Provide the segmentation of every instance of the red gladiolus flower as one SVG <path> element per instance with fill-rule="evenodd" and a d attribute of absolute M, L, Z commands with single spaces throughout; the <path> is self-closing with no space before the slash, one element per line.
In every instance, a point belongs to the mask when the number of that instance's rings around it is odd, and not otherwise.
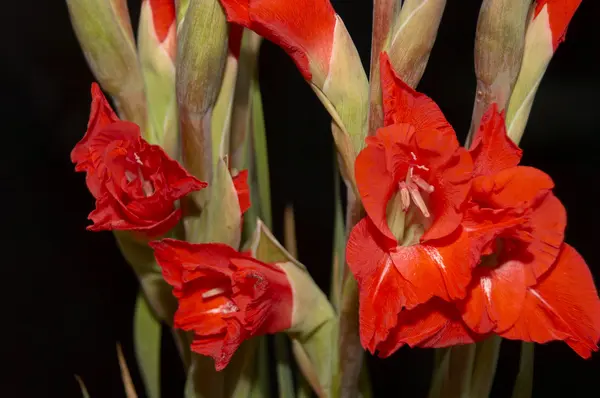
<path fill-rule="evenodd" d="M 581 3 L 581 0 L 537 0 L 534 16 L 536 19 L 545 7 L 547 11 L 549 27 L 552 33 L 552 43 L 555 51 L 560 43 L 564 40 L 568 25 L 578 7 Z"/>
<path fill-rule="evenodd" d="M 384 55 L 381 61 L 381 72 L 386 126 L 378 131 L 375 137 L 367 137 L 367 146 L 356 158 L 355 175 L 360 195 L 368 217 L 360 221 L 351 233 L 347 248 L 347 261 L 360 286 L 360 327 L 363 346 L 373 351 L 386 340 L 389 331 L 395 327 L 402 307 L 413 308 L 435 296 L 447 300 L 463 298 L 471 278 L 471 269 L 479 258 L 478 253 L 470 253 L 470 242 L 462 226 L 462 209 L 469 191 L 473 164 L 467 151 L 459 146 L 455 133 L 435 103 L 425 95 L 417 93 L 401 81 L 392 70 L 388 58 Z M 403 236 L 397 236 L 391 229 L 393 206 L 402 207 L 405 218 L 402 226 Z"/>
<path fill-rule="evenodd" d="M 493 332 L 505 338 L 542 343 L 552 340 L 563 340 L 582 356 L 587 357 L 598 348 L 596 344 L 600 336 L 600 304 L 593 280 L 584 261 L 574 249 L 562 242 L 566 220 L 565 208 L 551 192 L 553 184 L 549 176 L 536 169 L 518 166 L 522 152 L 506 136 L 503 117 L 494 105 L 485 115 L 471 150 L 475 166 L 472 196 L 463 224 L 469 235 L 478 234 L 481 229 L 494 229 L 497 233 L 486 240 L 481 261 L 473 271 L 473 279 L 466 298 L 453 304 L 434 299 L 412 311 L 406 311 L 399 316 L 398 326 L 391 334 L 389 340 L 395 344 L 387 352 L 404 344 L 423 347 L 441 347 L 477 341 Z"/>
<path fill-rule="evenodd" d="M 283 48 L 292 58 L 306 80 L 311 81 L 313 72 L 326 76 L 329 69 L 330 60 L 333 42 L 333 37 L 336 21 L 335 12 L 328 0 L 220 0 L 227 16 L 228 21 L 245 27 L 252 30 Z"/>
<path fill-rule="evenodd" d="M 76 145 L 71 154 L 71 159 L 76 165 L 76 171 L 85 171 L 87 186 L 96 200 L 96 208 L 88 217 L 95 223 L 87 228 L 94 231 L 105 230 L 126 230 L 140 232 L 149 237 L 162 235 L 175 226 L 181 216 L 181 211 L 174 208 L 174 202 L 190 192 L 204 188 L 207 184 L 190 175 L 175 161 L 170 158 L 159 146 L 151 145 L 141 138 L 139 127 L 133 123 L 118 120 L 97 84 L 92 84 L 92 108 L 87 132 L 82 140 Z"/>
<path fill-rule="evenodd" d="M 173 292 L 180 304 L 174 318 L 174 327 L 194 332 L 194 338 L 191 348 L 194 352 L 212 357 L 215 361 L 215 366 L 218 371 L 226 367 L 235 351 L 243 341 L 252 337 L 269 333 L 274 333 L 290 328 L 292 324 L 292 289 L 284 271 L 276 265 L 263 263 L 224 244 L 192 244 L 171 239 L 149 243 L 155 251 L 155 256 L 162 269 L 165 280 L 174 287 Z"/>

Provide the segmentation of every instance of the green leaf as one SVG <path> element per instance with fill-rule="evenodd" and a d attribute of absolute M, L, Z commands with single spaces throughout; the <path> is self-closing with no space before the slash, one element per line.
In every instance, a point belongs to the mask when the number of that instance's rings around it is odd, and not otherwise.
<path fill-rule="evenodd" d="M 498 335 L 493 335 L 487 339 L 476 344 L 476 352 L 474 362 L 470 396 L 474 398 L 485 398 L 489 397 L 492 387 L 496 370 L 499 353 L 502 339 Z"/>
<path fill-rule="evenodd" d="M 428 396 L 428 398 L 442 398 L 441 393 L 442 389 L 442 385 L 447 372 L 448 372 L 448 368 L 450 356 L 450 348 L 439 348 L 435 349 L 435 353 L 433 370 L 432 379 Z"/>
<path fill-rule="evenodd" d="M 256 338 L 259 340 L 257 355 L 255 356 L 256 372 L 255 378 L 250 396 L 252 398 L 270 398 L 269 368 L 269 360 L 267 336 L 261 336 Z"/>
<path fill-rule="evenodd" d="M 520 365 L 512 396 L 512 398 L 531 398 L 533 389 L 534 358 L 534 343 L 526 342 L 521 342 L 521 348 Z"/>
<path fill-rule="evenodd" d="M 256 171 L 260 202 L 260 217 L 268 228 L 272 228 L 272 222 L 270 190 L 270 182 L 265 124 L 264 120 L 263 107 L 257 70 L 251 83 L 252 111 L 252 127 L 254 142 L 254 160 Z"/>
<path fill-rule="evenodd" d="M 331 280 L 330 299 L 335 310 L 339 313 L 340 309 L 340 304 L 343 285 L 345 261 L 346 238 L 345 233 L 344 216 L 341 199 L 340 178 L 337 165 L 334 168 L 334 239 L 332 276 Z"/>
<path fill-rule="evenodd" d="M 468 344 L 466 345 L 454 346 L 450 348 L 448 367 L 442 385 L 441 397 L 471 398 L 470 391 L 473 370 L 473 366 L 476 350 L 476 344 Z"/>
<path fill-rule="evenodd" d="M 212 358 L 193 353 L 192 354 L 191 364 L 187 376 L 184 394 L 185 398 L 225 398 L 225 371 L 217 372 L 215 369 L 214 362 Z"/>
<path fill-rule="evenodd" d="M 142 292 L 140 290 L 137 297 L 134 316 L 134 324 L 133 328 L 134 336 L 134 343 L 137 361 L 146 390 L 148 398 L 160 398 L 160 361 L 161 339 L 161 325 L 154 317 Z"/>
<path fill-rule="evenodd" d="M 295 398 L 293 375 L 291 368 L 289 350 L 287 336 L 278 332 L 274 337 L 275 341 L 276 368 L 278 385 L 278 397 L 283 398 Z"/>
<path fill-rule="evenodd" d="M 120 343 L 117 343 L 116 347 L 117 349 L 117 353 L 121 374 L 122 379 L 126 395 L 127 398 L 137 398 L 137 394 L 134 387 L 128 367 L 126 361 L 124 357 Z"/>

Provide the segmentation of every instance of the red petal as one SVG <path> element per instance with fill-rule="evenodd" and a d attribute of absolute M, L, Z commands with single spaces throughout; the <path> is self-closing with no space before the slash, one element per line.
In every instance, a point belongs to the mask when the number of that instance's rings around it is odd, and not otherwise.
<path fill-rule="evenodd" d="M 463 319 L 470 328 L 477 333 L 488 333 L 492 331 L 502 331 L 511 327 L 517 320 L 521 312 L 525 298 L 526 290 L 525 272 L 522 263 L 515 261 L 511 261 L 500 265 L 494 269 L 480 266 L 474 272 L 473 278 L 476 282 L 473 286 L 464 302 L 460 306 Z"/>
<path fill-rule="evenodd" d="M 235 352 L 244 340 L 248 338 L 248 334 L 240 323 L 234 319 L 230 319 L 227 323 L 227 328 L 225 333 L 210 335 L 203 335 L 195 334 L 191 347 L 192 351 L 203 355 L 212 357 L 215 362 L 215 367 L 217 371 L 221 371 L 227 366 Z"/>
<path fill-rule="evenodd" d="M 552 30 L 553 47 L 555 51 L 560 43 L 564 40 L 568 26 L 575 12 L 581 3 L 581 0 L 538 0 L 537 3 L 534 18 L 538 16 L 542 9 L 546 6 L 548 7 L 550 29 Z"/>
<path fill-rule="evenodd" d="M 413 288 L 414 294 L 405 297 L 406 307 L 411 308 L 426 301 L 433 296 L 437 296 L 446 300 L 460 299 L 465 297 L 467 286 L 471 280 L 471 270 L 478 258 L 470 255 L 470 241 L 466 232 L 461 228 L 445 238 L 423 244 L 404 247 L 399 246 L 390 254 L 396 269 L 410 284 Z"/>
<path fill-rule="evenodd" d="M 506 131 L 504 112 L 498 113 L 497 104 L 494 103 L 486 112 L 482 118 L 479 129 L 474 138 L 470 151 L 474 164 L 474 176 L 491 175 L 505 169 L 517 166 L 521 160 L 522 152 L 514 142 L 508 138 Z"/>
<path fill-rule="evenodd" d="M 168 35 L 170 28 L 175 22 L 176 17 L 174 0 L 149 0 L 150 7 L 152 14 L 154 28 L 159 41 L 163 42 Z"/>
<path fill-rule="evenodd" d="M 462 221 L 462 210 L 460 210 L 464 203 L 470 190 L 471 186 L 472 161 L 467 151 L 463 148 L 459 148 L 444 164 L 439 166 L 439 170 L 432 170 L 432 184 L 437 188 L 430 196 L 430 209 L 434 219 L 433 224 L 429 227 L 421 238 L 422 242 L 445 237 L 454 231 Z"/>
<path fill-rule="evenodd" d="M 389 256 L 376 240 L 378 236 L 384 238 L 368 218 L 364 218 L 352 229 L 348 242 L 346 256 L 348 264 L 358 282 L 360 295 L 360 309 L 359 313 L 361 342 L 364 347 L 374 352 L 378 344 L 386 339 L 389 332 L 396 324 L 398 314 L 409 299 L 412 302 L 426 301 L 430 294 L 426 292 L 415 291 L 413 286 L 400 275 Z"/>
<path fill-rule="evenodd" d="M 89 156 L 88 141 L 94 137 L 97 133 L 110 124 L 119 121 L 119 120 L 106 99 L 97 83 L 92 83 L 91 89 L 92 101 L 91 110 L 86 133 L 81 141 L 77 143 L 71 153 L 71 161 L 77 164 L 77 171 L 87 170 L 87 166 L 83 166 L 89 161 Z"/>
<path fill-rule="evenodd" d="M 241 215 L 243 214 L 249 209 L 251 205 L 250 190 L 248 184 L 248 170 L 241 170 L 237 175 L 233 177 L 233 183 L 237 193 L 240 206 Z"/>
<path fill-rule="evenodd" d="M 600 303 L 591 273 L 582 257 L 570 245 L 564 244 L 556 263 L 543 277 L 539 283 L 528 290 L 522 313 L 514 326 L 500 335 L 507 338 L 543 343 L 553 340 L 563 340 L 568 344 L 580 355 L 585 358 L 598 349 L 597 343 L 600 338 Z"/>
<path fill-rule="evenodd" d="M 422 130 L 440 130 L 445 137 L 446 134 L 455 135 L 454 131 L 435 102 L 425 95 L 417 92 L 407 85 L 395 72 L 392 67 L 387 54 L 382 51 L 380 59 L 380 67 L 384 114 L 385 118 L 384 125 L 386 126 L 398 123 L 405 123 L 413 125 L 417 131 Z M 449 153 L 458 147 L 458 142 L 455 137 L 455 148 L 448 148 Z"/>
<path fill-rule="evenodd" d="M 542 198 L 554 187 L 554 183 L 548 175 L 537 169 L 530 167 L 518 166 L 503 170 L 491 176 L 486 176 L 478 177 L 473 180 L 473 187 L 472 194 L 475 201 L 482 204 L 482 206 L 500 209 L 505 208 L 529 208 L 533 206 L 535 202 Z"/>
<path fill-rule="evenodd" d="M 564 238 L 564 233 L 566 225 L 566 210 L 560 201 L 550 192 L 534 210 L 531 215 L 531 233 L 533 240 L 526 249 L 532 259 L 528 265 L 536 278 L 540 278 L 552 265 L 559 254 Z"/>
<path fill-rule="evenodd" d="M 398 325 L 390 334 L 387 340 L 377 347 L 380 357 L 386 357 L 392 354 L 403 345 L 407 344 L 412 347 L 436 348 L 472 343 L 482 340 L 486 336 L 479 336 L 471 332 L 462 321 L 458 312 L 450 304 L 434 297 L 429 301 L 411 310 L 402 311 L 398 318 Z"/>
<path fill-rule="evenodd" d="M 377 138 L 368 141 L 367 147 L 362 150 L 357 157 L 355 164 L 355 175 L 358 188 L 365 210 L 378 229 L 387 237 L 395 241 L 395 238 L 388 226 L 386 216 L 386 212 L 387 204 L 396 188 L 392 173 L 388 170 L 386 154 L 386 150 Z"/>
<path fill-rule="evenodd" d="M 283 48 L 293 59 L 306 80 L 311 80 L 310 63 L 316 63 L 318 68 L 327 74 L 332 50 L 334 29 L 336 24 L 336 14 L 328 0 L 296 0 L 292 2 L 285 0 L 220 0 L 229 21 L 243 26 L 252 30 Z"/>

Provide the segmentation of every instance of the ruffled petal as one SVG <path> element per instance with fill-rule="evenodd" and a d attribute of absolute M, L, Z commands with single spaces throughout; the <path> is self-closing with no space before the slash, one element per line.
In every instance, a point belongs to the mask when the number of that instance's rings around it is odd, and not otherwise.
<path fill-rule="evenodd" d="M 559 200 L 550 192 L 532 212 L 530 222 L 532 241 L 525 249 L 531 259 L 528 265 L 536 278 L 540 278 L 553 264 L 560 252 L 564 238 L 564 232 L 566 227 L 567 217 L 565 208 Z"/>
<path fill-rule="evenodd" d="M 305 79 L 310 81 L 312 77 L 310 65 L 314 63 L 324 74 L 328 72 L 333 43 L 333 36 L 336 23 L 335 11 L 328 0 L 301 0 L 292 2 L 277 0 L 220 0 L 229 21 L 243 26 L 252 30 L 283 48 L 292 58 Z"/>
<path fill-rule="evenodd" d="M 538 284 L 528 289 L 522 312 L 518 320 L 511 328 L 500 334 L 504 338 L 543 343 L 553 340 L 563 340 L 581 356 L 588 359 L 592 351 L 598 351 L 597 343 L 600 338 L 600 300 L 591 274 L 584 260 L 571 246 L 564 244 L 555 264 L 542 278 Z"/>
<path fill-rule="evenodd" d="M 504 112 L 499 114 L 497 104 L 494 103 L 486 112 L 482 118 L 479 129 L 474 138 L 470 151 L 474 164 L 474 176 L 491 175 L 505 169 L 517 166 L 521 160 L 522 154 L 522 150 L 507 136 L 505 123 Z"/>
<path fill-rule="evenodd" d="M 466 299 L 458 305 L 462 312 L 462 317 L 464 321 L 474 332 L 482 334 L 494 331 L 502 331 L 511 327 L 516 321 L 521 313 L 525 299 L 526 289 L 525 273 L 522 263 L 515 261 L 511 261 L 500 265 L 494 269 L 483 266 L 478 267 L 474 272 L 474 283 Z"/>
<path fill-rule="evenodd" d="M 382 52 L 380 58 L 380 68 L 384 114 L 384 126 L 400 123 L 404 123 L 413 125 L 417 131 L 422 130 L 428 131 L 437 130 L 441 132 L 443 137 L 455 135 L 454 131 L 435 102 L 425 95 L 417 92 L 406 84 L 402 80 L 395 72 L 386 53 Z M 458 147 L 458 141 L 456 141 L 456 148 L 447 148 L 451 152 Z"/>
<path fill-rule="evenodd" d="M 402 311 L 398 318 L 398 324 L 390 334 L 387 340 L 378 346 L 379 356 L 383 358 L 387 357 L 406 344 L 412 347 L 437 348 L 473 343 L 482 340 L 486 336 L 479 336 L 470 331 L 462 321 L 458 312 L 451 304 L 437 298 L 433 299 L 411 310 Z"/>
<path fill-rule="evenodd" d="M 433 296 L 437 296 L 445 300 L 452 300 L 464 298 L 466 294 L 466 289 L 471 280 L 471 268 L 476 264 L 477 258 L 470 255 L 470 241 L 467 233 L 460 227 L 452 234 L 442 239 L 428 243 L 404 247 L 398 247 L 391 251 L 390 255 L 396 270 L 410 283 L 412 294 L 404 297 L 406 307 L 411 308 L 423 303 Z"/>
<path fill-rule="evenodd" d="M 378 344 L 386 339 L 389 332 L 396 324 L 398 314 L 408 301 L 414 302 L 425 301 L 431 295 L 427 292 L 416 291 L 412 285 L 398 272 L 390 257 L 377 241 L 378 236 L 383 237 L 368 218 L 364 218 L 352 229 L 348 242 L 346 254 L 347 262 L 359 285 L 360 303 L 359 317 L 361 344 L 373 353 Z"/>
<path fill-rule="evenodd" d="M 492 208 L 531 208 L 548 193 L 554 186 L 552 179 L 545 173 L 535 168 L 523 166 L 518 166 L 503 170 L 491 176 L 482 176 L 474 179 L 472 192 L 473 198 L 477 202 Z"/>
<path fill-rule="evenodd" d="M 397 188 L 394 183 L 394 179 L 387 167 L 386 149 L 382 145 L 378 145 L 376 141 L 371 140 L 368 146 L 361 151 L 357 157 L 355 164 L 355 175 L 358 188 L 362 201 L 363 207 L 377 228 L 386 236 L 390 239 L 395 240 L 394 236 L 388 226 L 386 216 L 386 210 L 387 204 L 393 193 Z"/>

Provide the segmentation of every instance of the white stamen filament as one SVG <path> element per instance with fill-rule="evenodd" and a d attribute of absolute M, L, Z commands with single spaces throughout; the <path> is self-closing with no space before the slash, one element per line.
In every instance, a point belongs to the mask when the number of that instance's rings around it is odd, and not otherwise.
<path fill-rule="evenodd" d="M 418 187 L 427 192 L 430 193 L 434 191 L 434 187 L 428 183 L 420 177 L 413 174 L 412 179 L 412 180 Z"/>
<path fill-rule="evenodd" d="M 224 289 L 220 288 L 214 288 L 207 291 L 202 294 L 202 298 L 206 299 L 214 297 L 222 294 L 225 292 Z"/>
<path fill-rule="evenodd" d="M 413 183 L 408 183 L 407 186 L 412 199 L 415 204 L 421 211 L 425 217 L 430 217 L 430 214 L 417 186 Z"/>

